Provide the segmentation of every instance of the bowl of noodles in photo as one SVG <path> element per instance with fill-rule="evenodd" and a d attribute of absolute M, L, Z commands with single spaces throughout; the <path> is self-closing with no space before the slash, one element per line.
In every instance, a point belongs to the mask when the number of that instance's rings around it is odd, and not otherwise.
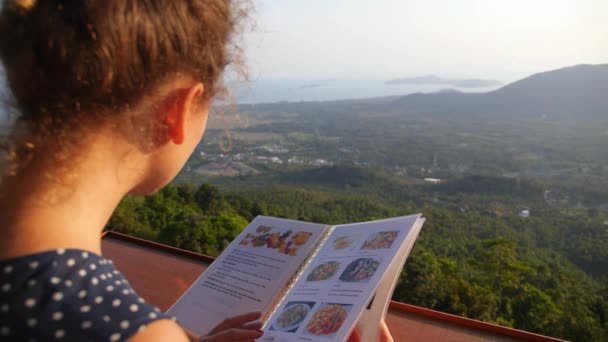
<path fill-rule="evenodd" d="M 340 328 L 346 319 L 349 311 L 352 305 L 342 304 L 326 303 L 317 311 L 313 315 L 306 325 L 306 333 L 317 336 L 328 336 L 336 333 Z"/>

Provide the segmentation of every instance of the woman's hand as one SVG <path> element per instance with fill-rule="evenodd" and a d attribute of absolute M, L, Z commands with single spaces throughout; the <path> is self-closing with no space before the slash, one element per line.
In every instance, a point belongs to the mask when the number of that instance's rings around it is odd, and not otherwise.
<path fill-rule="evenodd" d="M 257 320 L 262 316 L 261 312 L 253 312 L 246 314 L 229 318 L 225 320 L 214 328 L 207 335 L 199 337 L 199 341 L 204 342 L 220 342 L 243 341 L 253 341 L 263 336 L 261 329 L 262 323 Z"/>
<path fill-rule="evenodd" d="M 394 340 L 387 326 L 385 321 L 383 319 L 380 324 L 379 341 L 382 342 L 394 342 Z"/>
<path fill-rule="evenodd" d="M 383 319 L 380 323 L 379 330 L 378 341 L 381 342 L 394 342 L 394 340 L 384 320 Z M 360 332 L 357 327 L 351 334 L 348 339 L 348 342 L 361 342 L 361 339 Z"/>

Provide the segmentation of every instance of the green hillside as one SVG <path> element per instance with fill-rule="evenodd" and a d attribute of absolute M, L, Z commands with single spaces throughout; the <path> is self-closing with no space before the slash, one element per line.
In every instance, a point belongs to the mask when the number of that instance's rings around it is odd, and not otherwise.
<path fill-rule="evenodd" d="M 246 225 L 255 215 L 261 214 L 326 223 L 341 223 L 386 217 L 422 211 L 427 221 L 402 273 L 393 298 L 400 301 L 458 315 L 576 341 L 600 341 L 608 338 L 608 280 L 605 275 L 608 264 L 608 242 L 606 238 L 605 213 L 590 213 L 587 209 L 568 210 L 534 207 L 538 199 L 512 193 L 501 201 L 499 196 L 470 189 L 470 204 L 466 210 L 452 208 L 448 200 L 439 204 L 424 200 L 412 201 L 409 197 L 448 196 L 455 189 L 450 186 L 409 186 L 413 193 L 404 193 L 400 202 L 394 193 L 391 199 L 382 200 L 382 190 L 366 195 L 353 195 L 352 188 L 307 190 L 301 187 L 280 186 L 252 189 L 242 192 L 223 192 L 213 186 L 204 184 L 197 188 L 188 185 L 170 186 L 152 197 L 127 199 L 123 201 L 108 225 L 110 229 L 209 255 L 217 255 Z M 490 200 L 497 206 L 508 206 L 513 203 L 529 204 L 535 215 L 527 219 L 514 216 L 502 216 L 481 207 L 479 203 Z M 456 185 L 459 193 L 470 181 Z"/>

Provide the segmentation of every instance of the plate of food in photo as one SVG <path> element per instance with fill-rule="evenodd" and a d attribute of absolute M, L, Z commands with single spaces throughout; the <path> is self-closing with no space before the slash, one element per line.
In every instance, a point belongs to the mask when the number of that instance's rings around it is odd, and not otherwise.
<path fill-rule="evenodd" d="M 308 314 L 311 308 L 311 303 L 296 302 L 294 303 L 288 303 L 282 312 L 276 320 L 272 326 L 272 330 L 287 332 L 294 331 L 298 328 Z"/>
<path fill-rule="evenodd" d="M 372 258 L 358 258 L 350 263 L 345 269 L 339 278 L 341 281 L 348 282 L 354 282 L 365 281 L 372 277 L 381 263 L 379 261 Z"/>
<path fill-rule="evenodd" d="M 345 236 L 341 236 L 339 237 L 338 237 L 333 241 L 332 246 L 334 250 L 343 250 L 347 249 L 353 245 L 354 241 L 351 237 Z"/>
<path fill-rule="evenodd" d="M 390 248 L 397 237 L 399 232 L 397 231 L 383 231 L 385 232 L 380 232 L 372 234 L 364 243 L 360 250 L 370 250 L 383 249 Z"/>
<path fill-rule="evenodd" d="M 323 336 L 331 335 L 337 332 L 348 316 L 348 312 L 346 308 L 352 305 L 329 304 L 316 311 L 306 325 L 306 331 L 312 335 Z"/>
<path fill-rule="evenodd" d="M 307 275 L 306 281 L 320 281 L 328 279 L 334 276 L 338 271 L 341 263 L 337 261 L 328 261 L 317 266 L 313 268 L 311 272 Z"/>

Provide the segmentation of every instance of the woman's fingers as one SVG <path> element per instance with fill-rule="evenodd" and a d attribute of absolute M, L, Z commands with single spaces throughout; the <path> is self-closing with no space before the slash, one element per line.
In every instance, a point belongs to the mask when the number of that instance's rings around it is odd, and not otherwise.
<path fill-rule="evenodd" d="M 361 342 L 359 327 L 357 326 L 353 331 L 348 338 L 347 342 Z"/>
<path fill-rule="evenodd" d="M 394 342 L 394 340 L 384 320 L 380 321 L 379 330 L 378 341 L 381 342 Z M 361 332 L 358 326 L 353 330 L 347 341 L 348 342 L 361 342 Z"/>
<path fill-rule="evenodd" d="M 261 329 L 263 325 L 262 322 L 258 321 L 254 321 L 245 324 L 240 327 L 243 329 L 255 330 L 259 330 Z"/>
<path fill-rule="evenodd" d="M 380 324 L 380 328 L 379 339 L 380 342 L 394 342 L 394 340 L 384 320 L 382 320 Z"/>
<path fill-rule="evenodd" d="M 254 324 L 256 320 L 260 318 L 262 314 L 261 312 L 252 312 L 241 315 L 232 317 L 226 319 L 215 327 L 208 335 L 213 335 L 222 331 L 233 328 L 238 328 L 244 325 L 249 323 Z"/>
<path fill-rule="evenodd" d="M 215 334 L 201 337 L 198 341 L 205 342 L 231 342 L 233 341 L 238 342 L 253 341 L 263 336 L 263 332 L 256 330 L 243 329 L 231 328 Z"/>

